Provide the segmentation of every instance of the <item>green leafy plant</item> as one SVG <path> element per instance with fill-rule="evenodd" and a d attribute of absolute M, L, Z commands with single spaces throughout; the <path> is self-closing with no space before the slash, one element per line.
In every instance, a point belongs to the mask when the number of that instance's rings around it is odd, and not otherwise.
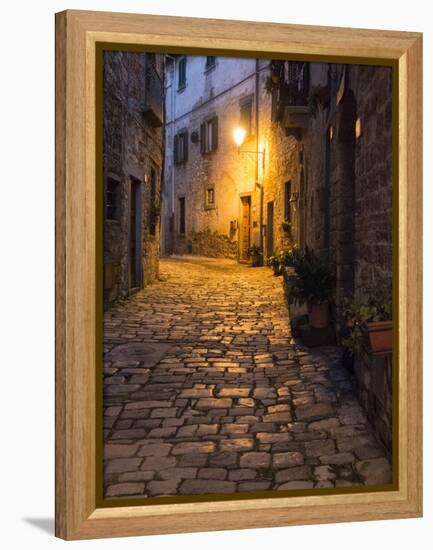
<path fill-rule="evenodd" d="M 281 223 L 281 227 L 284 232 L 289 233 L 291 230 L 291 223 L 287 220 L 286 220 Z"/>
<path fill-rule="evenodd" d="M 281 264 L 281 257 L 273 253 L 267 260 L 267 264 L 271 267 L 276 268 L 280 266 Z"/>
<path fill-rule="evenodd" d="M 328 96 L 328 88 L 322 85 L 318 85 L 312 87 L 308 95 L 308 100 L 307 98 L 308 106 L 314 118 L 317 113 L 319 105 L 323 105 L 325 103 Z"/>
<path fill-rule="evenodd" d="M 279 81 L 269 75 L 266 79 L 265 84 L 265 89 L 266 93 L 271 94 L 273 91 L 278 89 L 280 85 Z"/>
<path fill-rule="evenodd" d="M 282 266 L 289 267 L 295 267 L 296 263 L 302 258 L 302 253 L 298 247 L 295 245 L 290 248 L 283 250 L 280 255 L 281 259 L 280 261 Z"/>
<path fill-rule="evenodd" d="M 341 342 L 354 354 L 359 354 L 365 350 L 365 334 L 367 323 L 383 321 L 388 321 L 392 319 L 391 285 L 389 280 L 380 276 L 375 276 L 375 282 L 368 287 L 364 289 L 362 300 L 352 301 L 346 298 L 343 300 L 343 317 L 346 328 L 346 333 Z"/>
<path fill-rule="evenodd" d="M 288 290 L 288 299 L 290 304 L 301 305 L 306 304 L 309 306 L 318 305 L 332 300 L 334 289 L 334 278 L 328 266 L 327 260 L 324 256 L 316 254 L 313 250 L 306 248 L 304 252 L 295 254 L 291 259 L 296 276 L 292 279 L 291 284 Z"/>
<path fill-rule="evenodd" d="M 270 64 L 270 70 L 265 82 L 265 89 L 267 93 L 271 93 L 275 90 L 279 88 L 281 83 L 282 71 L 283 66 L 281 61 L 273 60 Z"/>
<path fill-rule="evenodd" d="M 261 248 L 258 246 L 254 244 L 248 248 L 248 252 L 249 256 L 260 256 L 263 254 Z"/>

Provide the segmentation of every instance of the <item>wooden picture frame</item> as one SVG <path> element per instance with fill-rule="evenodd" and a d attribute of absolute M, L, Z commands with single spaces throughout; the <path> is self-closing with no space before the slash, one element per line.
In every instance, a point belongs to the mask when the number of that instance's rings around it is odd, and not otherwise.
<path fill-rule="evenodd" d="M 422 35 L 417 33 L 303 26 L 82 11 L 71 10 L 56 14 L 56 535 L 64 539 L 77 539 L 335 522 L 418 517 L 422 514 L 422 376 L 421 369 L 422 317 Z M 159 47 L 200 52 L 230 52 L 238 54 L 295 55 L 332 61 L 367 59 L 393 65 L 398 76 L 394 89 L 398 92 L 397 143 L 398 198 L 396 202 L 398 223 L 397 293 L 399 313 L 397 366 L 398 380 L 398 480 L 391 491 L 374 490 L 355 493 L 299 495 L 287 497 L 109 507 L 98 506 L 96 483 L 97 461 L 97 436 L 101 428 L 96 411 L 102 405 L 96 391 L 97 340 L 102 330 L 97 321 L 101 316 L 100 303 L 97 299 L 98 221 L 101 215 L 95 190 L 97 148 L 95 138 L 96 117 L 95 94 L 97 46 L 100 42 Z"/>

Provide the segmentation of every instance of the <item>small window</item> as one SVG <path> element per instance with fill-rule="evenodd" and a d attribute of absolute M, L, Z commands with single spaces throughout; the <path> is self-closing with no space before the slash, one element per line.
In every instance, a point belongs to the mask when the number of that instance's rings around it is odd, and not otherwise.
<path fill-rule="evenodd" d="M 183 197 L 179 198 L 179 232 L 180 236 L 185 234 L 185 199 L 186 198 Z"/>
<path fill-rule="evenodd" d="M 183 89 L 186 85 L 186 57 L 181 57 L 178 64 L 178 88 L 179 90 Z"/>
<path fill-rule="evenodd" d="M 214 188 L 208 188 L 206 191 L 206 206 L 209 207 L 214 207 L 215 205 L 215 195 Z"/>
<path fill-rule="evenodd" d="M 241 127 L 245 130 L 247 138 L 252 134 L 252 100 L 242 103 L 240 109 L 240 123 Z"/>
<path fill-rule="evenodd" d="M 292 186 L 291 181 L 287 181 L 284 185 L 284 218 L 286 222 L 290 222 L 291 220 L 291 205 L 290 201 L 292 193 Z"/>
<path fill-rule="evenodd" d="M 207 71 L 215 67 L 216 65 L 216 57 L 214 56 L 208 56 L 206 57 L 206 61 L 205 70 Z"/>
<path fill-rule="evenodd" d="M 208 120 L 201 124 L 200 131 L 200 135 L 201 153 L 209 153 L 216 150 L 218 146 L 218 117 L 214 117 Z"/>
<path fill-rule="evenodd" d="M 174 164 L 180 164 L 186 162 L 188 158 L 188 131 L 183 131 L 174 136 Z"/>
<path fill-rule="evenodd" d="M 117 180 L 110 177 L 107 178 L 106 189 L 105 214 L 107 220 L 119 220 L 119 202 L 120 182 Z"/>

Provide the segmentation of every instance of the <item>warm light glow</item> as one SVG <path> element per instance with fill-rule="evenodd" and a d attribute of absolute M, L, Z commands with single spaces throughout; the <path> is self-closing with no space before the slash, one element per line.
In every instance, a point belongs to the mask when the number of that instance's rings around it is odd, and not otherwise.
<path fill-rule="evenodd" d="M 233 132 L 233 137 L 236 144 L 239 148 L 241 146 L 245 138 L 246 133 L 244 129 L 240 127 L 236 127 Z"/>
<path fill-rule="evenodd" d="M 362 134 L 361 119 L 358 117 L 356 120 L 355 130 L 356 138 L 360 138 Z"/>

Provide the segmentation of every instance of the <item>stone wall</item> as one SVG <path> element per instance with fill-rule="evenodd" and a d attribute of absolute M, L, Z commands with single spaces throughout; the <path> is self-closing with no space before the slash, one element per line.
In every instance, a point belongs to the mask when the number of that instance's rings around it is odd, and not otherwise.
<path fill-rule="evenodd" d="M 279 250 L 297 238 L 296 222 L 292 234 L 284 232 L 281 226 L 283 219 L 284 182 L 291 180 L 293 192 L 299 187 L 298 159 L 298 145 L 294 137 L 287 137 L 285 131 L 271 120 L 271 96 L 264 89 L 269 72 L 269 61 L 260 59 L 256 73 L 256 59 L 217 58 L 215 69 L 209 72 L 204 71 L 206 57 L 187 56 L 187 84 L 185 89 L 177 90 L 177 59 L 168 67 L 166 78 L 167 95 L 166 162 L 162 234 L 161 241 L 164 253 L 190 253 L 215 257 L 237 258 L 239 254 L 239 226 L 241 222 L 241 196 L 251 196 L 251 215 L 250 244 L 263 245 L 265 257 L 274 252 L 266 248 L 266 226 L 261 235 L 260 225 L 267 226 L 267 204 L 274 200 L 274 250 Z M 191 134 L 199 133 L 201 122 L 213 116 L 218 116 L 218 147 L 214 152 L 202 154 L 199 141 L 191 141 Z M 251 133 L 246 138 L 239 152 L 233 140 L 233 129 L 240 124 L 241 103 L 251 100 Z M 188 130 L 188 160 L 180 164 L 173 164 L 173 143 L 175 133 Z M 186 219 L 185 236 L 179 233 L 179 199 L 185 197 Z M 206 191 L 213 187 L 215 194 L 215 203 L 211 206 L 206 203 Z M 256 76 L 259 92 L 258 119 L 256 113 Z M 259 155 L 255 153 L 258 145 Z"/>
<path fill-rule="evenodd" d="M 207 230 L 198 232 L 189 231 L 187 236 L 183 237 L 177 236 L 176 241 L 176 254 L 190 254 L 211 257 L 237 259 L 238 253 L 238 249 L 237 242 L 228 236 Z"/>
<path fill-rule="evenodd" d="M 361 404 L 366 412 L 367 417 L 374 429 L 376 437 L 382 443 L 390 457 L 392 450 L 392 354 L 385 355 L 367 355 L 362 357 L 358 357 L 355 361 L 355 373 L 358 386 L 358 394 Z"/>
<path fill-rule="evenodd" d="M 273 201 L 274 219 L 273 250 L 268 250 L 265 243 L 265 252 L 268 257 L 274 252 L 278 253 L 283 249 L 299 243 L 299 213 L 297 207 L 290 203 L 290 227 L 289 231 L 282 222 L 286 222 L 285 201 L 285 182 L 291 182 L 291 193 L 299 195 L 301 183 L 302 145 L 295 137 L 288 135 L 278 122 L 273 122 L 271 114 L 272 104 L 271 95 L 261 86 L 260 111 L 261 115 L 260 124 L 263 133 L 266 158 L 263 180 L 264 188 L 264 211 L 265 235 L 268 230 L 269 224 L 267 217 L 267 204 Z"/>
<path fill-rule="evenodd" d="M 149 100 L 145 93 L 148 88 L 147 78 L 160 78 L 161 85 L 155 89 L 161 89 L 161 105 L 163 105 L 163 56 L 158 54 L 151 60 L 155 71 L 146 73 L 148 58 L 144 53 L 115 51 L 104 53 L 104 75 L 103 79 L 104 101 L 104 164 L 103 168 L 104 184 L 104 303 L 106 308 L 117 299 L 126 297 L 133 288 L 140 287 L 154 280 L 158 275 L 159 241 L 159 219 L 157 208 L 160 201 L 163 162 L 163 130 L 144 115 L 144 107 Z M 138 231 L 136 235 L 137 265 L 134 269 L 134 281 L 131 272 L 131 205 L 134 184 L 136 188 L 137 206 L 136 211 Z M 156 187 L 152 207 L 151 186 L 152 173 L 155 177 Z M 106 206 L 109 201 L 115 201 L 114 215 Z M 113 194 L 113 181 L 115 190 Z"/>
<path fill-rule="evenodd" d="M 356 65 L 315 65 L 311 67 L 313 85 L 327 86 L 328 100 L 311 116 L 303 135 L 304 153 L 306 169 L 305 182 L 301 202 L 301 242 L 312 248 L 329 254 L 330 266 L 336 277 L 335 307 L 333 312 L 338 341 L 342 322 L 342 306 L 344 297 L 362 301 L 366 288 L 374 284 L 381 275 L 390 281 L 389 290 L 391 298 L 392 260 L 392 76 L 390 68 Z M 392 356 L 370 356 L 366 354 L 355 358 L 355 374 L 358 384 L 360 400 L 379 439 L 390 453 L 392 441 Z"/>
<path fill-rule="evenodd" d="M 355 289 L 361 289 L 373 282 L 378 274 L 391 279 L 392 273 L 392 76 L 390 68 L 384 67 L 359 66 L 353 73 L 352 81 L 357 104 L 357 114 L 361 122 L 361 136 L 356 140 L 355 165 Z"/>
<path fill-rule="evenodd" d="M 316 116 L 312 116 L 303 140 L 306 160 L 306 178 L 302 201 L 304 236 L 303 243 L 317 250 L 328 252 L 337 278 L 337 307 L 341 302 L 344 295 L 360 297 L 365 287 L 373 283 L 379 274 L 391 278 L 392 270 L 392 87 L 390 68 L 355 65 L 322 65 L 321 73 L 316 65 L 316 82 L 328 87 L 330 97 L 326 106 L 318 108 Z"/>

